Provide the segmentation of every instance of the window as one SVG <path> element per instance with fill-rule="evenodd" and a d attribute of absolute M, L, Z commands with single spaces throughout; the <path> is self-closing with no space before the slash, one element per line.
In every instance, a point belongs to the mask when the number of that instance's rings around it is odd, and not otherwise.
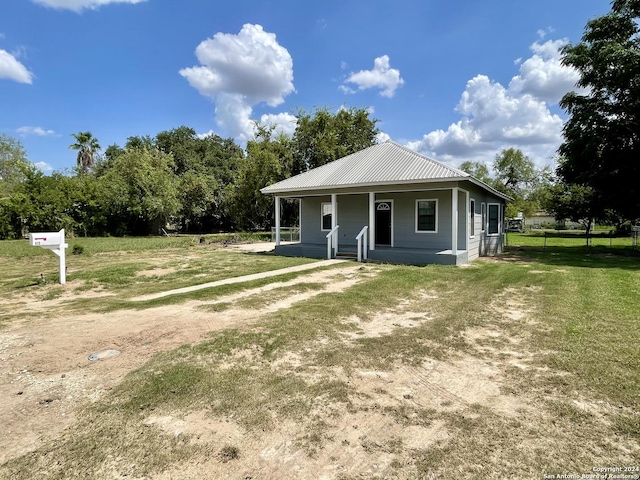
<path fill-rule="evenodd" d="M 321 203 L 321 231 L 330 231 L 332 227 L 332 207 L 331 203 Z"/>
<path fill-rule="evenodd" d="M 481 204 L 481 231 L 484 232 L 486 227 L 486 205 L 483 201 Z"/>
<path fill-rule="evenodd" d="M 421 232 L 437 232 L 437 200 L 433 199 L 428 200 L 416 200 L 416 233 Z"/>
<path fill-rule="evenodd" d="M 473 237 L 475 234 L 475 200 L 471 198 L 470 203 L 470 223 L 469 227 L 470 237 Z"/>
<path fill-rule="evenodd" d="M 500 204 L 488 204 L 488 235 L 494 235 L 499 234 L 500 230 L 500 219 L 499 221 L 500 214 Z"/>

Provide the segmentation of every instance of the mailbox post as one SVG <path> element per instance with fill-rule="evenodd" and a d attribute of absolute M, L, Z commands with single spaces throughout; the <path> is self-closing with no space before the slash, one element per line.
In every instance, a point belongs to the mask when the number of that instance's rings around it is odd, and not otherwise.
<path fill-rule="evenodd" d="M 29 236 L 30 246 L 37 246 L 51 250 L 54 253 L 59 257 L 60 272 L 59 277 L 61 285 L 66 283 L 66 249 L 68 245 L 65 241 L 65 235 L 64 228 L 58 232 L 46 232 L 30 233 Z"/>

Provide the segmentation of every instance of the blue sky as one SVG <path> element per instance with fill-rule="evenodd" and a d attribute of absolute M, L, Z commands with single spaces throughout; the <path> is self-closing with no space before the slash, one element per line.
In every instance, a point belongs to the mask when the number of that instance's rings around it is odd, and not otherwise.
<path fill-rule="evenodd" d="M 186 124 L 201 134 L 212 132 L 244 144 L 252 134 L 252 120 L 275 123 L 285 132 L 294 131 L 293 113 L 300 109 L 354 107 L 370 109 L 382 132 L 381 139 L 390 138 L 422 153 L 457 166 L 466 159 L 490 163 L 503 147 L 521 148 L 537 165 L 551 164 L 561 138 L 562 122 L 567 118 L 556 102 L 574 86 L 578 74 L 560 64 L 557 49 L 567 42 L 578 43 L 587 20 L 610 11 L 608 0 L 368 0 L 282 1 L 146 0 L 4 0 L 0 5 L 0 131 L 23 141 L 30 159 L 45 171 L 70 169 L 75 163 L 75 152 L 68 149 L 73 133 L 90 130 L 105 148 L 114 142 L 122 146 L 130 135 L 152 135 Z"/>

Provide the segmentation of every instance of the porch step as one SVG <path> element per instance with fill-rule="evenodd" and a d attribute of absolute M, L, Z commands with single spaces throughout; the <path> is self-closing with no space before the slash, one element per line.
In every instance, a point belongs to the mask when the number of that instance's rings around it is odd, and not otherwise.
<path fill-rule="evenodd" d="M 339 251 L 337 252 L 336 253 L 336 258 L 349 259 L 357 259 L 357 252 L 345 251 Z"/>

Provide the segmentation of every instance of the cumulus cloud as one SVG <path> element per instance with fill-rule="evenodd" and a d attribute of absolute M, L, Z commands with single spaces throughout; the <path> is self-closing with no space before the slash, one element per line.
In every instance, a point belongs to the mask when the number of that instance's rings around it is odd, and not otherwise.
<path fill-rule="evenodd" d="M 273 114 L 263 114 L 260 119 L 260 124 L 274 126 L 274 134 L 283 133 L 290 136 L 294 134 L 297 124 L 297 118 L 293 115 L 284 111 L 283 113 Z"/>
<path fill-rule="evenodd" d="M 536 42 L 531 45 L 532 56 L 522 61 L 518 60 L 519 72 L 506 87 L 480 74 L 468 81 L 455 110 L 462 118 L 445 129 L 434 130 L 424 135 L 422 139 L 406 144 L 410 148 L 455 164 L 468 160 L 490 162 L 501 149 L 511 147 L 519 148 L 539 165 L 550 164 L 562 139 L 563 119 L 550 111 L 549 105 L 555 105 L 566 92 L 574 90 L 578 75 L 576 71 L 561 64 L 559 49 L 568 42 L 563 39 L 547 41 L 543 43 Z"/>
<path fill-rule="evenodd" d="M 53 167 L 49 164 L 45 162 L 42 161 L 34 163 L 35 167 L 37 168 L 44 173 L 51 172 L 53 171 Z"/>
<path fill-rule="evenodd" d="M 203 95 L 212 98 L 216 104 L 216 122 L 228 133 L 237 138 L 246 140 L 253 132 L 253 123 L 250 119 L 253 106 L 262 103 L 274 107 L 284 102 L 284 97 L 294 91 L 293 78 L 293 62 L 288 50 L 278 43 L 275 34 L 264 31 L 261 25 L 245 24 L 238 34 L 217 33 L 212 37 L 200 43 L 195 52 L 200 65 L 182 69 L 179 73 L 195 88 Z"/>
<path fill-rule="evenodd" d="M 34 135 L 39 136 L 48 136 L 55 135 L 55 131 L 51 130 L 47 130 L 40 127 L 32 126 L 24 126 L 17 129 L 16 132 L 22 136 Z"/>
<path fill-rule="evenodd" d="M 579 79 L 579 74 L 574 68 L 562 65 L 560 49 L 569 42 L 565 39 L 551 40 L 544 43 L 535 42 L 530 48 L 534 54 L 520 65 L 520 71 L 518 75 L 513 77 L 508 88 L 515 94 L 530 94 L 551 104 L 558 103 L 562 96 L 568 92 L 576 89 L 576 83 Z"/>
<path fill-rule="evenodd" d="M 447 130 L 435 130 L 423 136 L 422 140 L 408 143 L 409 147 L 420 152 L 456 162 L 491 158 L 502 148 L 513 146 L 529 153 L 539 163 L 547 162 L 561 141 L 562 119 L 557 115 L 550 112 L 545 102 L 529 94 L 515 95 L 498 83 L 490 80 L 487 76 L 478 75 L 469 81 L 455 110 L 464 117 L 459 121 L 450 125 Z"/>
<path fill-rule="evenodd" d="M 380 89 L 380 95 L 390 98 L 394 96 L 397 89 L 404 84 L 404 80 L 401 78 L 399 69 L 390 68 L 390 58 L 386 55 L 375 58 L 373 70 L 363 70 L 351 74 L 345 81 L 345 83 L 355 84 L 358 90 L 364 90 L 374 88 Z M 343 85 L 339 88 L 346 93 L 354 93 L 355 91 L 347 85 Z"/>
<path fill-rule="evenodd" d="M 21 63 L 13 55 L 2 49 L 0 49 L 0 79 L 9 79 L 21 83 L 32 84 L 33 74 Z"/>
<path fill-rule="evenodd" d="M 102 6 L 115 3 L 120 3 L 135 4 L 147 1 L 145 0 L 31 0 L 35 3 L 54 9 L 65 9 L 77 12 L 87 9 L 95 10 Z"/>

